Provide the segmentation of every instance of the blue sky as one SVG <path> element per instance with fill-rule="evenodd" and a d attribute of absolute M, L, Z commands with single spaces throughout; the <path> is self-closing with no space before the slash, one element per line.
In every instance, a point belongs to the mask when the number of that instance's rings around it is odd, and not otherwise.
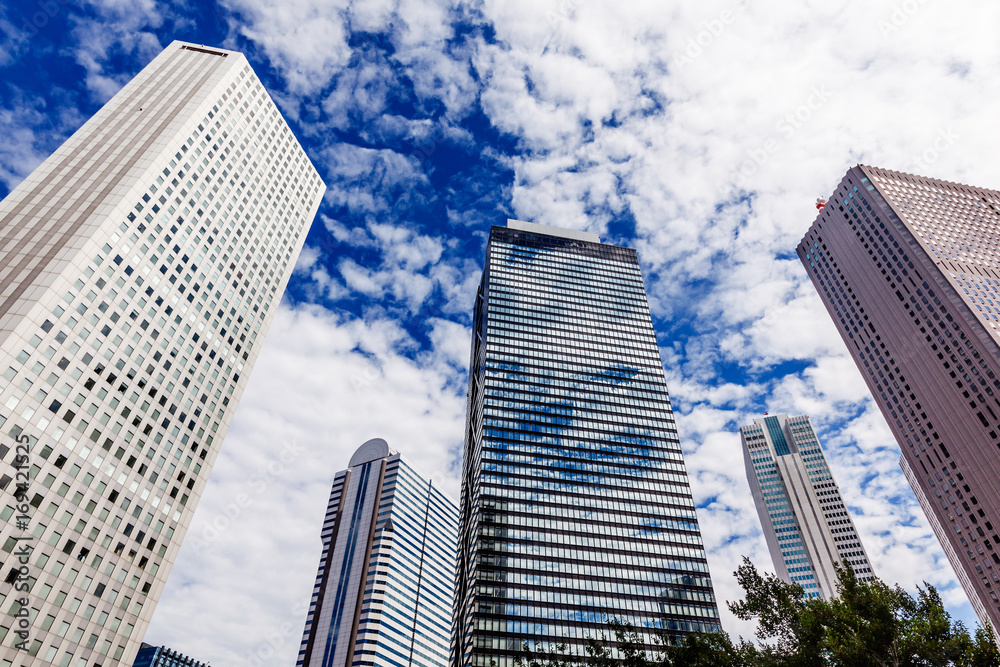
<path fill-rule="evenodd" d="M 771 569 L 745 478 L 737 428 L 765 411 L 811 415 L 878 575 L 911 590 L 923 580 L 939 586 L 952 613 L 974 625 L 974 616 L 897 466 L 898 450 L 796 257 L 794 247 L 815 216 L 814 198 L 831 193 L 848 167 L 861 162 L 987 187 L 1000 187 L 1000 164 L 990 158 L 1000 137 L 996 122 L 999 7 L 984 2 L 708 0 L 696 2 L 573 0 L 223 0 L 217 4 L 147 0 L 23 0 L 0 4 L 0 194 L 5 195 L 173 38 L 243 51 L 330 187 L 146 638 L 216 664 L 289 664 L 295 655 L 320 548 L 319 533 L 331 479 L 363 440 L 382 436 L 457 497 L 471 309 L 489 227 L 510 217 L 589 231 L 639 251 L 717 591 L 723 601 L 739 595 L 731 574 L 743 553 Z M 725 628 L 746 635 L 753 631 L 723 610 Z"/>

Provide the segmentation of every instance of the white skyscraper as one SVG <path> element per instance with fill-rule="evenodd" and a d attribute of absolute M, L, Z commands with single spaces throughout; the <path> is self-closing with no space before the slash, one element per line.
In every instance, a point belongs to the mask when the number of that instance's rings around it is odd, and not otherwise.
<path fill-rule="evenodd" d="M 242 55 L 174 41 L 0 204 L 0 454 L 4 463 L 0 532 L 0 665 L 108 666 L 132 663 L 216 457 L 326 187 Z"/>
<path fill-rule="evenodd" d="M 790 417 L 782 414 L 754 420 L 752 425 L 741 427 L 740 431 L 748 480 L 776 572 L 781 579 L 801 585 L 807 597 L 835 598 L 837 578 L 833 565 L 847 559 L 858 578 L 864 580 L 874 577 L 869 560 L 828 466 L 825 457 L 807 416 Z"/>
<path fill-rule="evenodd" d="M 365 442 L 353 455 L 347 469 L 335 475 L 321 537 L 323 548 L 296 666 L 300 667 L 401 667 L 448 667 L 458 534 L 458 507 L 439 487 L 409 466 L 383 439 L 377 438 Z"/>

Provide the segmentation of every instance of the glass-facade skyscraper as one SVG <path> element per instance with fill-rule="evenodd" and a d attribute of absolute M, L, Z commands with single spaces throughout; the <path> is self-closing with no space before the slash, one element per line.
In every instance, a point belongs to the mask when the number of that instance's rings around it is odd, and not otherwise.
<path fill-rule="evenodd" d="M 142 643 L 132 667 L 210 667 L 207 663 L 201 662 L 163 646 L 154 646 Z"/>
<path fill-rule="evenodd" d="M 579 651 L 587 636 L 600 637 L 611 617 L 632 623 L 652 645 L 652 632 L 659 627 L 672 634 L 719 629 L 718 611 L 635 250 L 601 243 L 596 235 L 510 220 L 506 228 L 493 226 L 475 309 L 462 489 L 453 660 L 456 667 L 509 667 L 525 641 L 542 650 L 564 641 Z"/>
<path fill-rule="evenodd" d="M 849 170 L 798 246 L 797 253 L 901 449 L 900 465 L 982 623 L 1000 629 L 1000 422 L 1000 192 L 858 164 Z"/>
<path fill-rule="evenodd" d="M 381 439 L 371 439 L 358 448 L 346 469 L 335 475 L 321 537 L 323 548 L 297 663 L 301 667 L 444 667 L 448 666 L 458 520 L 458 507 L 431 481 L 421 476 Z"/>
<path fill-rule="evenodd" d="M 840 565 L 845 558 L 860 581 L 874 578 L 868 558 L 808 417 L 780 414 L 754 419 L 753 424 L 741 427 L 740 432 L 748 481 L 776 573 L 781 579 L 801 585 L 807 597 L 834 598 L 837 593 L 835 564 Z"/>
<path fill-rule="evenodd" d="M 153 60 L 0 203 L 0 560 L 0 665 L 89 667 L 132 663 L 251 373 L 326 186 L 242 54 L 175 41 Z"/>

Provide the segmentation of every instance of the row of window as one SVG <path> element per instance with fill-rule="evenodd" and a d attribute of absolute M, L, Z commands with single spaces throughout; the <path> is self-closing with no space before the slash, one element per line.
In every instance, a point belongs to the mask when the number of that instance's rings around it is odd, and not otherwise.
<path fill-rule="evenodd" d="M 141 276 L 135 275 L 133 277 L 133 273 L 137 273 L 131 269 L 131 266 L 121 266 L 124 262 L 120 255 L 115 258 L 115 264 L 119 265 L 119 270 L 121 270 L 123 274 L 117 281 L 115 284 L 119 287 L 125 287 L 124 282 L 127 276 L 129 277 L 141 286 L 140 280 L 142 280 Z M 117 328 L 124 329 L 127 333 L 129 326 L 127 320 L 122 320 L 121 324 L 118 323 L 118 320 L 123 316 L 116 310 L 112 310 L 111 309 L 109 313 L 110 306 L 106 302 L 102 302 L 99 310 L 103 313 L 110 317 L 111 321 L 110 324 L 114 324 L 117 325 Z M 109 281 L 105 281 L 103 277 L 98 277 L 93 284 L 95 284 L 98 289 L 103 289 L 106 285 L 108 288 L 108 292 L 111 298 L 111 301 L 114 302 L 121 294 L 114 288 L 109 285 Z M 123 253 L 127 253 L 131 248 L 131 244 L 136 243 L 138 239 L 136 234 L 132 234 L 134 238 L 125 239 L 117 236 L 112 237 L 112 241 L 117 243 L 121 238 L 123 245 L 122 249 Z M 112 349 L 118 349 L 122 345 L 122 341 L 121 336 L 115 336 L 114 341 L 110 341 L 114 347 L 108 347 L 108 351 L 106 354 L 106 358 L 110 361 L 111 357 L 107 355 L 110 354 Z M 60 331 L 59 333 L 55 334 L 55 342 L 61 345 L 65 341 L 67 337 L 64 331 Z M 76 354 L 79 349 L 79 343 L 75 340 L 70 343 L 70 347 L 68 349 L 70 352 L 71 356 Z M 137 352 L 134 348 L 130 346 L 124 350 L 126 357 L 130 357 Z M 122 529 L 123 533 L 126 537 L 132 534 L 132 524 L 128 524 L 130 525 Z M 137 295 L 137 294 L 134 288 L 128 288 L 128 299 L 134 299 Z M 122 310 L 122 312 L 127 312 L 128 307 L 128 302 L 124 299 L 122 299 L 122 303 L 118 305 Z M 100 419 L 102 425 L 109 425 L 109 420 L 106 412 Z M 123 425 L 119 424 L 114 426 L 113 432 L 116 436 L 120 432 Z M 79 451 L 84 454 L 84 459 L 90 453 L 90 449 L 86 447 L 82 447 Z M 116 409 L 119 404 L 119 400 L 113 397 L 110 402 L 112 403 L 112 409 Z M 108 395 L 106 390 L 102 389 L 98 393 L 99 399 L 103 399 Z M 110 265 L 107 267 L 108 277 L 111 278 L 115 268 Z M 110 332 L 111 326 L 105 326 L 105 330 L 101 330 L 101 335 L 108 335 Z M 75 316 L 71 316 L 69 319 L 71 320 L 70 329 L 74 328 L 76 324 Z M 55 513 L 55 509 L 54 504 L 50 503 L 49 507 L 46 512 L 48 513 L 50 512 Z M 127 407 L 123 409 L 123 417 L 129 417 L 130 410 Z M 71 452 L 73 449 L 72 443 L 78 442 L 74 439 L 70 439 L 72 440 L 66 444 L 68 444 L 68 448 Z M 122 520 L 119 517 L 116 522 L 112 522 L 112 528 L 114 529 L 118 528 L 120 524 L 116 523 Z M 56 313 L 56 316 L 59 317 L 63 315 L 64 310 L 60 307 Z M 123 361 L 119 360 L 117 367 L 118 370 L 122 370 L 124 365 Z M 111 545 L 108 542 L 109 537 L 105 537 L 104 548 L 107 548 Z M 143 351 L 145 354 L 150 352 L 149 346 L 149 342 L 147 341 L 145 349 Z M 146 500 L 148 496 L 147 497 L 148 490 L 142 492 L 142 500 Z M 122 545 L 120 544 L 118 548 L 116 548 L 116 554 L 120 554 L 124 555 L 121 550 Z M 101 464 L 95 457 L 94 463 L 97 468 L 101 468 Z M 162 467 L 165 462 L 163 458 L 164 457 L 160 457 L 160 462 L 158 467 Z M 136 482 L 132 481 L 133 487 L 131 488 L 131 492 L 135 492 L 138 490 L 135 488 Z M 164 523 L 161 521 L 157 523 L 157 530 L 158 532 Z M 136 534 L 138 535 L 137 539 L 142 540 L 143 531 L 140 531 Z M 145 307 L 146 303 L 144 298 L 138 300 L 144 302 L 138 307 L 141 308 Z M 66 514 L 69 514 L 65 513 L 60 519 L 61 522 L 66 523 Z M 138 313 L 135 311 L 132 312 L 136 315 L 132 318 L 134 322 L 138 319 Z M 139 361 L 138 362 L 139 364 L 143 363 L 142 358 L 143 355 L 140 353 L 138 357 Z M 132 461 L 136 461 L 134 456 L 130 458 L 129 467 L 133 465 Z M 89 279 L 93 275 L 92 268 L 87 270 L 92 272 L 85 277 Z M 107 509 L 102 509 L 101 511 L 104 516 L 101 520 L 106 517 Z M 152 447 L 149 448 L 151 449 L 147 452 L 147 456 L 151 459 Z M 160 318 L 165 321 L 161 323 L 161 327 L 165 328 L 166 321 L 164 318 Z M 156 482 L 156 478 L 155 473 L 151 475 L 152 481 Z M 95 302 L 96 294 L 94 298 L 89 298 L 90 304 Z M 96 312 L 90 316 L 92 321 L 97 316 Z M 106 246 L 105 251 L 107 253 L 111 251 L 110 246 Z M 162 250 L 156 250 L 161 253 L 167 249 L 161 245 Z M 151 187 L 151 193 L 155 193 L 155 185 Z M 95 562 L 99 564 L 99 556 L 95 556 Z M 86 339 L 89 334 L 81 336 L 82 340 L 86 340 Z M 82 285 L 78 284 L 77 289 L 82 291 Z M 159 382 L 163 382 L 164 379 L 161 373 Z M 145 246 L 146 250 L 143 250 L 143 254 L 148 251 L 149 246 Z M 189 481 L 189 489 L 190 485 L 194 480 L 193 476 Z M 144 198 L 146 202 L 149 202 L 149 197 L 148 195 Z M 153 505 L 155 508 L 157 499 L 153 499 Z M 172 533 L 172 529 L 170 529 L 167 535 L 168 540 L 170 536 L 169 533 Z M 167 306 L 167 315 L 169 315 L 170 306 Z M 94 411 L 90 411 L 91 416 L 94 416 L 96 410 Z M 132 558 L 132 555 L 130 555 L 127 562 L 131 562 Z M 74 379 L 79 379 L 81 375 L 75 375 Z M 119 580 L 122 581 L 122 575 L 123 574 L 119 573 Z M 142 558 L 141 563 L 144 564 L 146 560 L 145 558 Z M 96 326 L 95 322 L 91 321 L 91 326 Z M 127 498 L 123 499 L 123 504 L 129 500 Z M 148 278 L 149 271 L 147 266 L 146 274 Z M 78 313 L 82 316 L 86 311 L 86 306 L 84 309 L 84 313 Z M 188 464 L 190 466 L 190 457 L 187 458 Z M 52 475 L 48 475 L 43 482 L 48 480 L 48 478 Z M 173 387 L 171 383 L 170 389 L 167 391 L 172 391 Z M 146 466 L 144 463 L 141 467 L 145 470 Z M 109 470 L 108 473 L 113 474 L 114 470 Z M 162 551 L 165 547 L 165 545 L 161 547 L 161 554 L 162 556 Z M 144 591 L 148 589 L 148 584 L 144 587 Z M 167 242 L 169 242 L 169 235 L 166 235 Z M 95 291 L 91 290 L 90 294 L 94 296 L 94 292 Z M 121 455 L 117 455 L 116 451 L 117 458 L 122 459 Z M 130 375 L 128 379 L 131 380 L 134 376 Z M 136 578 L 133 576 L 133 585 L 135 582 Z M 85 549 L 84 552 L 81 552 L 81 557 L 85 554 Z M 89 364 L 90 360 L 89 359 L 84 362 Z M 169 360 L 166 364 L 169 370 Z M 203 381 L 204 375 L 203 375 L 199 381 Z M 74 464 L 74 468 L 79 468 L 79 466 Z M 91 534 L 91 537 L 96 538 L 96 535 Z M 163 340 L 164 342 L 168 339 L 165 336 Z M 211 436 L 208 436 L 209 442 L 211 441 Z M 163 480 L 164 484 L 167 480 L 167 477 Z M 136 505 L 136 510 L 140 509 L 138 505 Z M 206 183 L 211 179 L 207 178 L 206 177 Z M 125 480 L 120 480 L 120 483 L 124 483 Z M 81 493 L 77 492 L 74 498 Z M 44 326 L 43 325 L 43 330 L 48 331 Z M 78 394 L 79 399 L 83 394 Z M 134 221 L 134 215 L 131 219 L 131 221 Z M 49 328 L 53 328 L 51 324 L 49 324 Z M 67 366 L 61 366 L 64 370 Z M 141 444 L 138 447 L 141 452 Z M 113 493 L 117 496 L 117 490 Z M 152 539 L 150 539 L 150 543 L 154 543 Z M 135 554 L 135 551 L 133 551 L 129 554 Z M 146 514 L 148 519 L 151 515 Z M 159 232 L 162 230 L 158 229 L 155 231 Z M 159 436 L 157 439 L 157 443 L 159 443 Z M 146 523 L 148 525 L 150 522 L 147 520 Z M 139 223 L 140 228 L 143 223 Z M 230 344 L 232 344 L 232 339 L 230 339 Z M 187 382 L 185 380 L 185 386 L 187 386 Z M 92 387 L 87 387 L 88 391 Z M 173 465 L 171 465 L 171 470 L 173 470 Z M 153 571 L 155 575 L 155 565 Z M 152 207 L 156 208 L 155 203 Z M 181 157 L 178 153 L 178 159 Z M 183 284 L 181 290 L 183 293 Z M 171 275 L 171 279 L 175 276 Z M 155 361 L 159 361 L 158 357 Z M 78 405 L 82 405 L 78 401 Z M 147 406 L 150 404 L 146 403 L 145 405 Z M 174 433 L 175 437 L 178 433 Z M 60 458 L 64 460 L 64 456 Z M 183 480 L 183 472 L 181 478 Z M 162 183 L 162 178 L 159 182 Z M 200 468 L 200 465 L 195 466 Z M 187 496 L 184 496 L 185 501 Z M 175 297 L 175 304 L 176 302 L 176 295 Z M 157 306 L 161 305 L 159 302 Z M 98 338 L 94 340 L 97 342 Z M 151 279 L 150 282 L 154 282 Z M 113 379 L 109 381 L 113 382 Z M 136 401 L 133 399 L 133 403 Z M 123 448 L 119 448 L 120 451 Z M 62 486 L 66 486 L 64 483 Z M 112 503 L 114 500 L 112 497 Z M 214 405 L 212 409 L 214 410 Z M 79 523 L 77 525 L 79 528 Z M 125 560 L 123 557 L 123 562 Z M 158 279 L 155 280 L 158 282 Z M 80 303 L 83 305 L 83 302 Z M 103 587 L 103 584 L 100 585 Z M 196 151 L 200 149 L 196 149 Z M 138 343 L 138 339 L 136 342 Z M 190 404 L 188 407 L 190 408 Z M 57 461 L 57 465 L 59 465 Z M 47 419 L 46 424 L 47 426 Z M 186 442 L 186 435 L 185 440 Z M 214 169 L 213 172 L 214 175 Z M 220 267 L 221 270 L 221 264 Z M 175 352 L 176 355 L 176 349 Z"/>

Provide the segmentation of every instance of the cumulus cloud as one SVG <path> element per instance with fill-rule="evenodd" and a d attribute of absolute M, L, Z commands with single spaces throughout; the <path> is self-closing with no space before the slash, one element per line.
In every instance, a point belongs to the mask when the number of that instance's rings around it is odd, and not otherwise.
<path fill-rule="evenodd" d="M 468 350 L 468 330 L 445 320 L 435 320 L 430 338 L 441 343 L 415 360 L 400 352 L 416 345 L 398 323 L 388 320 L 363 321 L 339 317 L 317 306 L 282 307 L 276 317 L 206 491 L 185 541 L 146 639 L 209 662 L 228 665 L 246 664 L 253 656 L 266 657 L 261 664 L 294 664 L 321 548 L 319 534 L 333 477 L 360 444 L 372 437 L 383 437 L 417 469 L 443 486 L 454 499 L 459 494 L 457 465 L 463 431 L 465 403 L 464 383 L 455 379 L 462 341 Z M 195 630 L 211 626 L 210 634 Z"/>
<path fill-rule="evenodd" d="M 350 4 L 346 1 L 318 3 L 312 0 L 227 0 L 223 3 L 231 12 L 231 28 L 234 33 L 258 46 L 282 76 L 289 90 L 297 95 L 309 95 L 322 88 L 350 58 L 351 50 L 347 42 L 347 32 L 344 20 L 344 13 Z"/>
<path fill-rule="evenodd" d="M 367 227 L 367 235 L 353 237 L 360 239 L 362 247 L 373 246 L 377 252 L 376 259 L 367 265 L 348 257 L 340 259 L 338 269 L 346 287 L 369 298 L 380 299 L 390 296 L 393 301 L 402 303 L 411 315 L 424 310 L 433 292 L 439 288 L 445 301 L 442 311 L 452 313 L 473 300 L 469 292 L 474 288 L 468 276 L 463 276 L 455 265 L 439 262 L 445 249 L 444 242 L 439 238 L 420 234 L 407 227 L 370 222 Z M 469 263 L 461 263 L 465 268 L 469 268 Z"/>
<path fill-rule="evenodd" d="M 336 143 L 326 148 L 322 154 L 324 165 L 331 175 L 328 181 L 327 201 L 335 206 L 342 207 L 354 214 L 382 214 L 394 209 L 417 207 L 422 203 L 422 187 L 426 182 L 426 177 L 416 158 L 388 149 L 373 149 L 347 144 Z"/>
<path fill-rule="evenodd" d="M 23 106 L 16 110 L 6 109 L 0 110 L 0 121 L 7 130 L 6 135 L 8 140 L 0 144 L 0 180 L 8 190 L 12 189 L 48 156 L 39 145 L 39 138 L 36 133 L 35 127 L 43 122 L 42 109 L 26 100 L 22 100 Z"/>
<path fill-rule="evenodd" d="M 470 65 L 471 47 L 456 35 L 455 25 L 480 19 L 465 3 L 431 0 L 373 0 L 368 2 L 303 0 L 280 2 L 272 0 L 225 0 L 225 4 L 232 13 L 230 24 L 234 39 L 247 40 L 261 48 L 292 94 L 309 97 L 324 90 L 333 81 L 333 90 L 325 91 L 323 105 L 334 127 L 347 128 L 352 118 L 375 119 L 388 102 L 388 96 L 401 92 L 392 79 L 402 74 L 411 83 L 416 103 L 426 115 L 442 110 L 448 123 L 463 118 L 477 100 L 478 88 Z M 392 47 L 388 54 L 350 41 L 351 33 L 382 34 Z M 365 130 L 376 129 L 375 123 Z"/>
<path fill-rule="evenodd" d="M 94 14 L 72 15 L 74 47 L 73 53 L 77 61 L 86 71 L 86 86 L 95 101 L 102 104 L 112 97 L 131 77 L 129 72 L 122 71 L 109 63 L 116 57 L 133 58 L 141 64 L 149 62 L 161 51 L 163 46 L 155 32 L 164 24 L 164 13 L 156 0 L 125 1 L 121 0 L 93 0 L 85 4 Z"/>

